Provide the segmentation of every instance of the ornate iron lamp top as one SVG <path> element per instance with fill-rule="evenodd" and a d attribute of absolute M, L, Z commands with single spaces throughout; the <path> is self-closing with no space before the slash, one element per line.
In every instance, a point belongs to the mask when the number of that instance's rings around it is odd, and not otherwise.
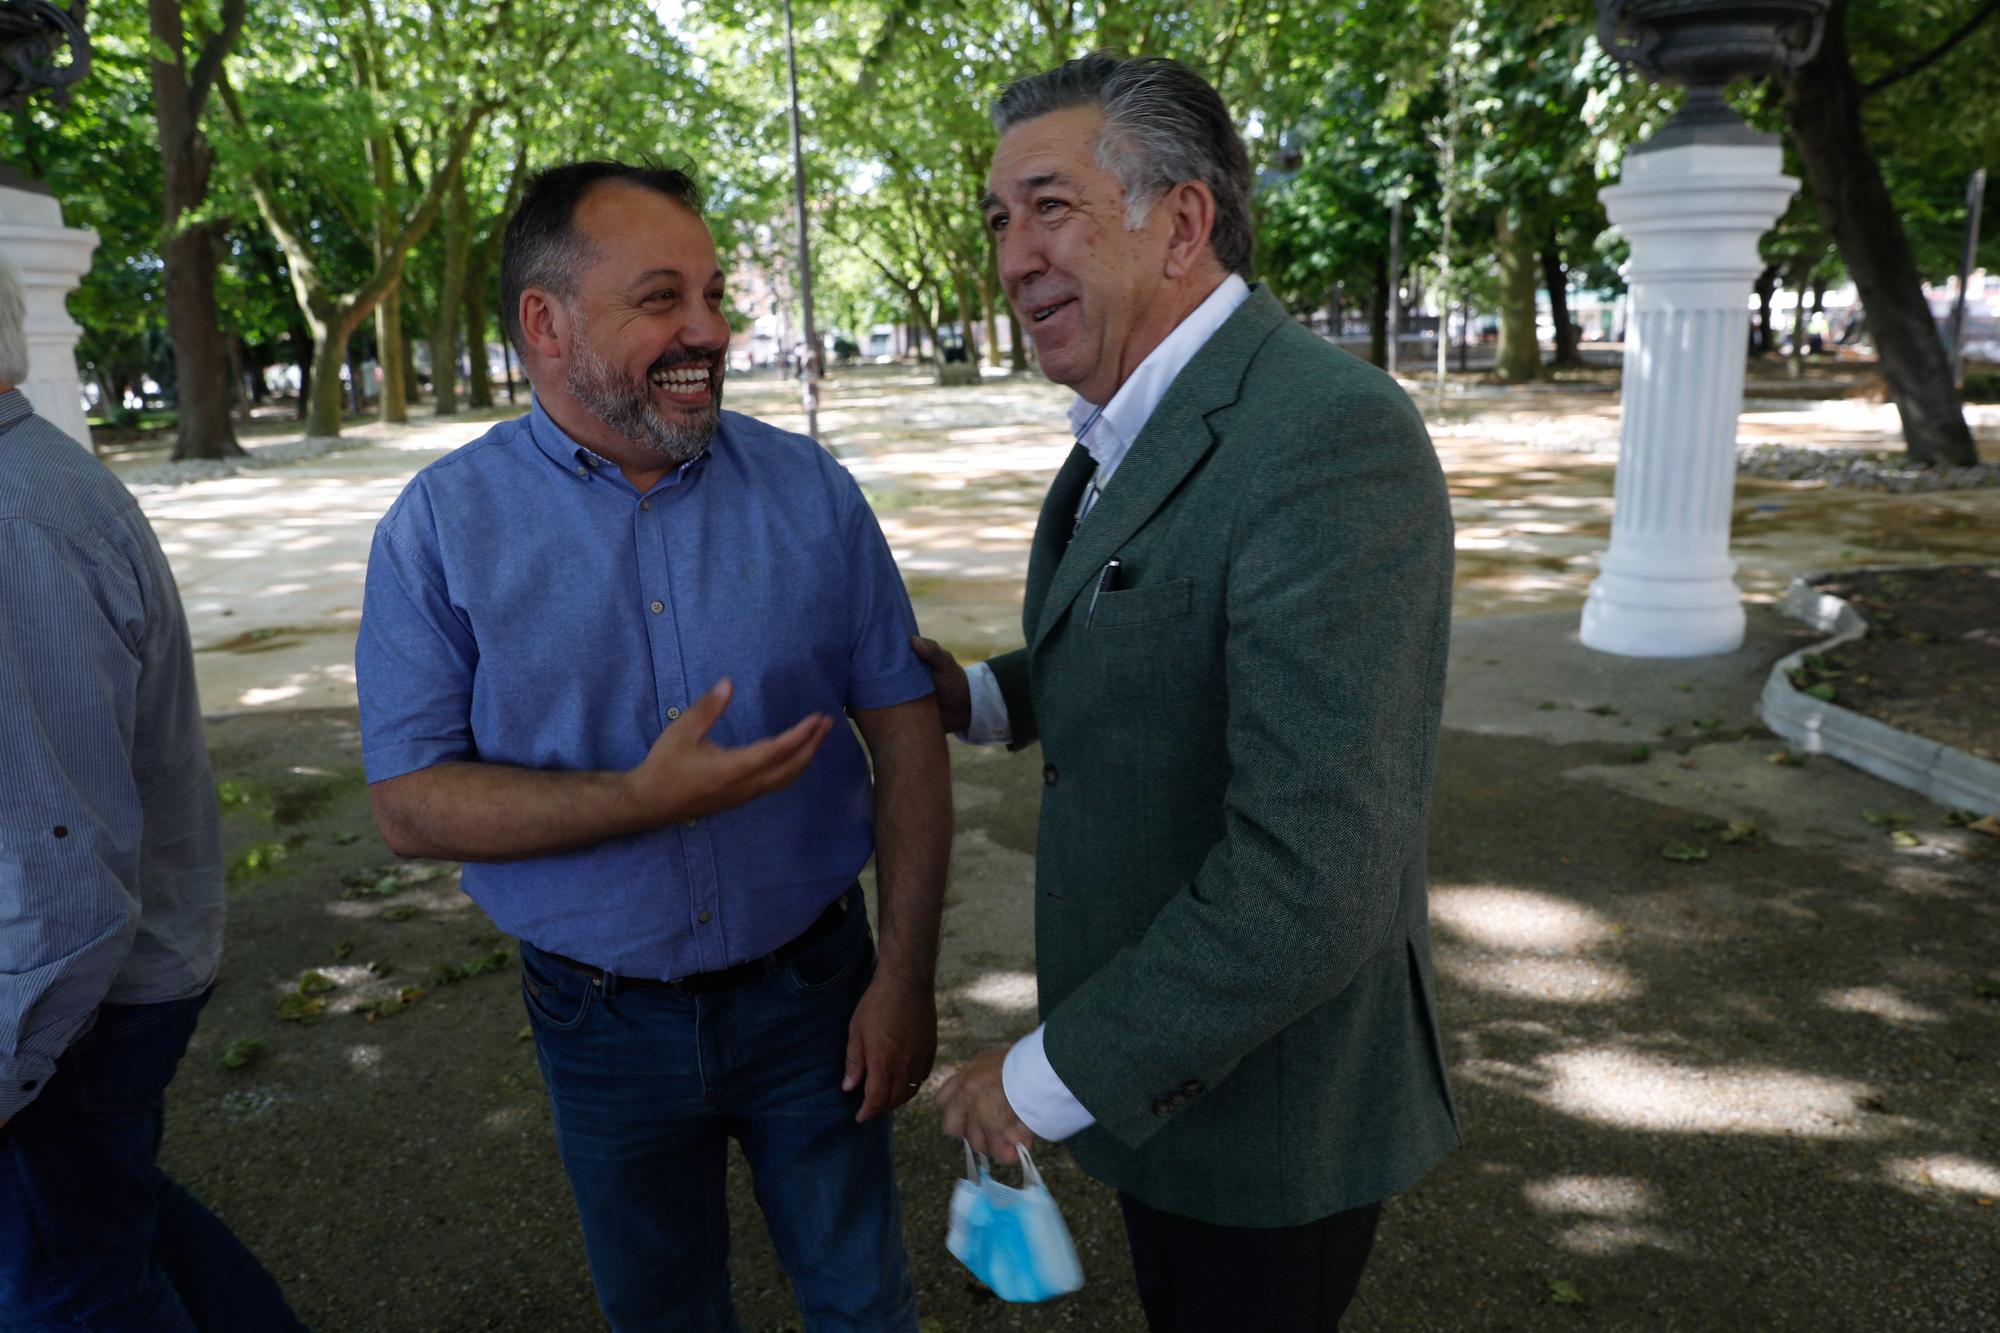
<path fill-rule="evenodd" d="M 1687 143 L 1763 143 L 1771 138 L 1752 131 L 1723 100 L 1722 91 L 1732 80 L 1793 74 L 1817 53 L 1830 0 L 1752 0 L 1748 4 L 1721 0 L 1598 0 L 1598 40 L 1608 54 L 1655 82 L 1685 85 L 1689 92 L 1681 111 L 1636 151 L 1654 150 Z"/>
<path fill-rule="evenodd" d="M 89 72 L 90 50 L 83 23 L 85 0 L 76 0 L 69 9 L 45 0 L 0 0 L 0 110 L 14 111 L 36 92 L 50 89 L 58 100 Z M 55 63 L 65 47 L 70 53 L 67 62 Z"/>

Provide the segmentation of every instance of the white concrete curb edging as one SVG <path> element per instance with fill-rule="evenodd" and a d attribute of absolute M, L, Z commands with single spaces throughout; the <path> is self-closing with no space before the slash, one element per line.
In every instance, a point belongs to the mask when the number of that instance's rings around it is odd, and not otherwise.
<path fill-rule="evenodd" d="M 1796 690 L 1788 678 L 1808 654 L 1820 654 L 1865 635 L 1869 623 L 1844 600 L 1819 591 L 1810 579 L 1798 578 L 1791 583 L 1780 609 L 1787 615 L 1834 637 L 1788 655 L 1772 666 L 1759 702 L 1765 723 L 1797 751 L 1830 755 L 1949 807 L 1985 814 L 2000 810 L 2000 765 L 1942 743 L 1929 740 Z"/>

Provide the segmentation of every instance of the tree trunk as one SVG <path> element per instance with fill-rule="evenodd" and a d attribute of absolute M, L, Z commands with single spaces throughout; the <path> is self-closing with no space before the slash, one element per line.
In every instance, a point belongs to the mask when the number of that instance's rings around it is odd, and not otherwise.
<path fill-rule="evenodd" d="M 1769 264 L 1756 280 L 1754 291 L 1758 301 L 1758 314 L 1753 330 L 1751 354 L 1760 357 L 1768 355 L 1775 346 L 1775 332 L 1773 308 L 1775 294 L 1782 271 L 1779 265 Z"/>
<path fill-rule="evenodd" d="M 1496 376 L 1505 383 L 1521 383 L 1537 379 L 1542 367 L 1536 332 L 1536 252 L 1530 235 L 1515 223 L 1511 208 L 1503 206 L 1496 217 L 1496 245 L 1499 268 L 1500 325 L 1495 365 Z"/>
<path fill-rule="evenodd" d="M 230 398 L 234 419 L 241 424 L 250 421 L 250 396 L 248 391 L 242 340 L 239 336 L 230 335 L 225 339 L 230 385 Z"/>
<path fill-rule="evenodd" d="M 312 365 L 302 395 L 306 401 L 306 439 L 323 434 L 340 434 L 340 367 L 348 356 L 348 331 L 322 327 L 312 331 Z"/>
<path fill-rule="evenodd" d="M 378 415 L 382 422 L 398 423 L 407 421 L 408 385 L 405 346 L 407 341 L 403 330 L 400 282 L 378 305 L 375 312 L 378 360 L 382 378 Z"/>
<path fill-rule="evenodd" d="M 301 325 L 294 325 L 289 332 L 293 355 L 300 370 L 300 384 L 295 405 L 295 417 L 302 421 L 309 419 L 314 366 L 316 359 L 316 342 L 310 329 Z"/>
<path fill-rule="evenodd" d="M 180 0 L 149 0 L 150 68 L 163 173 L 164 240 L 161 246 L 167 322 L 174 359 L 178 420 L 172 459 L 241 457 L 232 421 L 228 348 L 219 325 L 214 288 L 223 223 L 182 221 L 186 217 L 198 217 L 207 193 L 213 154 L 200 128 L 200 113 L 215 74 L 242 24 L 242 0 L 225 6 L 223 32 L 205 42 L 191 78 L 186 62 L 185 39 Z"/>
<path fill-rule="evenodd" d="M 1834 0 L 1818 55 L 1784 85 L 1789 123 L 1819 214 L 1855 282 L 1890 394 L 1900 413 L 1909 457 L 1922 465 L 1972 465 L 1978 458 L 1943 344 L 1925 297 L 1904 227 L 1864 134 L 1861 117 L 1863 92 L 1853 70 L 1845 27 L 1848 0 Z"/>
<path fill-rule="evenodd" d="M 1550 365 L 1556 367 L 1574 367 L 1583 365 L 1578 331 L 1572 322 L 1567 301 L 1567 273 L 1561 261 L 1557 238 L 1551 235 L 1548 245 L 1541 253 L 1540 258 L 1544 285 L 1549 295 L 1554 331 L 1554 352 Z"/>
<path fill-rule="evenodd" d="M 463 296 L 464 332 L 469 364 L 468 407 L 473 410 L 490 409 L 494 404 L 486 335 L 487 317 L 484 305 L 486 279 L 484 274 L 469 274 Z"/>
<path fill-rule="evenodd" d="M 467 195 L 461 172 L 447 193 L 442 222 L 442 274 L 430 340 L 435 411 L 438 416 L 455 415 L 459 409 L 457 362 L 458 329 L 472 238 Z"/>
<path fill-rule="evenodd" d="M 1378 366 L 1387 366 L 1389 279 L 1387 258 L 1386 253 L 1377 255 L 1368 313 L 1369 321 L 1369 361 Z"/>
<path fill-rule="evenodd" d="M 1004 305 L 1010 336 L 1010 369 L 1016 373 L 1025 372 L 1028 367 L 1028 350 L 1026 340 L 1021 326 L 1011 304 Z"/>

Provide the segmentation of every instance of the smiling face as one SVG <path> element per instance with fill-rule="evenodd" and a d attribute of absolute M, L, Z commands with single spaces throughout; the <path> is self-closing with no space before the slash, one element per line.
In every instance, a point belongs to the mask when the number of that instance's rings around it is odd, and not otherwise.
<path fill-rule="evenodd" d="M 620 440 L 678 465 L 705 449 L 717 427 L 729 330 L 721 312 L 725 291 L 713 241 L 702 218 L 676 200 L 644 188 L 610 182 L 594 188 L 577 207 L 574 225 L 592 255 L 572 298 L 561 302 L 567 316 L 561 368 L 563 389 L 600 428 L 584 440 L 622 463 Z"/>
<path fill-rule="evenodd" d="M 1117 177 L 1097 160 L 1095 145 L 1105 117 L 1094 105 L 1056 111 L 1013 126 L 1002 137 L 994 157 L 983 212 L 996 248 L 1002 284 L 1026 332 L 1033 338 L 1044 373 L 1093 404 L 1104 405 L 1185 312 L 1168 272 L 1171 227 L 1157 205 L 1143 228 L 1125 230 L 1126 195 Z"/>

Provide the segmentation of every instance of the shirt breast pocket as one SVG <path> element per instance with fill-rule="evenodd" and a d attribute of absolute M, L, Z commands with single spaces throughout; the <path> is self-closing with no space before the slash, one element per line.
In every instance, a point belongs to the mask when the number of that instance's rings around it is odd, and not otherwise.
<path fill-rule="evenodd" d="M 1088 628 L 1095 631 L 1157 623 L 1185 618 L 1192 608 L 1193 581 L 1190 576 L 1099 594 L 1093 609 L 1087 610 Z"/>

